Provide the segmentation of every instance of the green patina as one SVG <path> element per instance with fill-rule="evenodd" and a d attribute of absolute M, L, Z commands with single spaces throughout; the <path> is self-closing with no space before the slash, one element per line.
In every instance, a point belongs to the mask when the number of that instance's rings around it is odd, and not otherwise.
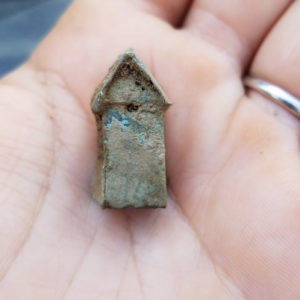
<path fill-rule="evenodd" d="M 149 124 L 142 124 L 139 122 L 133 120 L 128 112 L 123 113 L 113 108 L 106 108 L 105 115 L 104 119 L 103 124 L 106 129 L 110 130 L 112 125 L 113 121 L 115 121 L 119 124 L 121 133 L 128 130 L 137 136 L 138 142 L 142 145 L 147 143 L 151 134 L 160 134 L 163 126 L 163 120 L 161 116 L 152 116 L 155 120 L 153 127 Z M 107 138 L 104 138 L 105 141 L 107 142 Z"/>
<path fill-rule="evenodd" d="M 169 105 L 160 88 L 148 72 L 145 67 L 132 51 L 127 51 L 114 65 L 96 92 L 92 102 L 92 109 L 96 116 L 99 135 L 99 166 L 93 182 L 93 197 L 101 203 L 102 207 L 120 208 L 129 207 L 166 207 L 166 181 L 164 135 L 163 113 Z"/>

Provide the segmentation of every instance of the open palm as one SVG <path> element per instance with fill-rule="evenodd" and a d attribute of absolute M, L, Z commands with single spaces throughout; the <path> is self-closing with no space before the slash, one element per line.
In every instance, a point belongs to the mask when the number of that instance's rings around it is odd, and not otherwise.
<path fill-rule="evenodd" d="M 299 122 L 283 110 L 254 92 L 245 93 L 241 79 L 248 65 L 252 73 L 279 85 L 300 97 L 300 59 L 299 21 L 300 3 L 283 0 L 251 1 L 173 0 L 122 0 L 116 1 L 76 0 L 51 33 L 41 44 L 27 63 L 0 81 L 0 185 L 0 299 L 32 300 L 63 299 L 67 300 L 122 299 L 300 299 L 300 193 Z M 90 184 L 96 159 L 96 127 L 89 105 L 94 90 L 118 55 L 132 47 L 163 88 L 173 105 L 166 114 L 167 169 L 169 196 L 167 210 L 103 210 L 91 199 Z"/>

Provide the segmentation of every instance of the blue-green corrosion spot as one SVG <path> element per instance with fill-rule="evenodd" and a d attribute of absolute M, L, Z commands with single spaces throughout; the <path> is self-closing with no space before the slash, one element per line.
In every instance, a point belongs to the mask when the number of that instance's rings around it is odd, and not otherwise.
<path fill-rule="evenodd" d="M 149 129 L 146 127 L 135 121 L 130 117 L 129 113 L 125 113 L 123 114 L 118 111 L 111 108 L 108 108 L 105 113 L 104 122 L 104 126 L 108 129 L 110 129 L 112 124 L 113 119 L 115 119 L 121 126 L 121 132 L 123 126 L 123 129 L 127 128 L 135 134 L 147 133 Z"/>
<path fill-rule="evenodd" d="M 112 124 L 113 120 L 117 121 L 120 127 L 120 132 L 130 131 L 137 137 L 138 144 L 143 145 L 147 145 L 149 142 L 149 138 L 151 134 L 160 132 L 163 125 L 160 117 L 154 116 L 157 120 L 155 126 L 147 126 L 143 125 L 136 121 L 131 118 L 130 113 L 127 112 L 123 113 L 112 108 L 107 108 L 105 112 L 104 121 L 104 125 L 108 130 L 111 129 Z M 103 141 L 105 145 L 108 141 Z"/>
<path fill-rule="evenodd" d="M 123 119 L 121 122 L 122 125 L 124 126 L 128 126 L 129 125 L 129 121 L 127 119 Z"/>
<path fill-rule="evenodd" d="M 119 111 L 108 108 L 105 113 L 104 124 L 104 126 L 108 129 L 110 129 L 112 124 L 113 119 L 114 119 L 119 122 L 121 126 L 128 126 L 130 122 L 131 121 L 122 114 Z"/>

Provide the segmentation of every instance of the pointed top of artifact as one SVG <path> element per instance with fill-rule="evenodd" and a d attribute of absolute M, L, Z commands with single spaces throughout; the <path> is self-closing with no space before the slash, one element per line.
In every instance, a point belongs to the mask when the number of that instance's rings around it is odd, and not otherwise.
<path fill-rule="evenodd" d="M 118 59 L 112 66 L 103 81 L 97 88 L 92 99 L 91 107 L 94 113 L 103 113 L 103 108 L 110 104 L 135 104 L 140 105 L 147 102 L 149 103 L 153 103 L 157 106 L 164 110 L 171 104 L 166 100 L 166 97 L 159 85 L 147 70 L 141 61 L 135 54 L 131 48 L 118 58 Z"/>

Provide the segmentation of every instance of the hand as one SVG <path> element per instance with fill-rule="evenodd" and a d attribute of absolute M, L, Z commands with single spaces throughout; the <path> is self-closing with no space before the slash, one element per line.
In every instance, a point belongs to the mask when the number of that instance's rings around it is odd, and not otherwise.
<path fill-rule="evenodd" d="M 300 194 L 299 121 L 279 107 L 252 90 L 246 95 L 242 82 L 242 75 L 249 72 L 279 85 L 299 97 L 300 56 L 299 29 L 300 2 L 282 1 L 195 1 L 191 6 L 188 1 L 138 0 L 134 1 L 76 0 L 53 30 L 24 65 L 0 81 L 0 120 L 1 124 L 0 159 L 1 206 L 0 211 L 0 298 L 21 300 L 159 299 L 300 299 Z M 96 125 L 89 105 L 95 86 L 99 84 L 118 55 L 132 47 L 163 88 L 173 105 L 166 114 L 167 171 L 170 194 L 167 210 L 103 210 L 91 199 L 90 184 L 96 159 Z"/>

